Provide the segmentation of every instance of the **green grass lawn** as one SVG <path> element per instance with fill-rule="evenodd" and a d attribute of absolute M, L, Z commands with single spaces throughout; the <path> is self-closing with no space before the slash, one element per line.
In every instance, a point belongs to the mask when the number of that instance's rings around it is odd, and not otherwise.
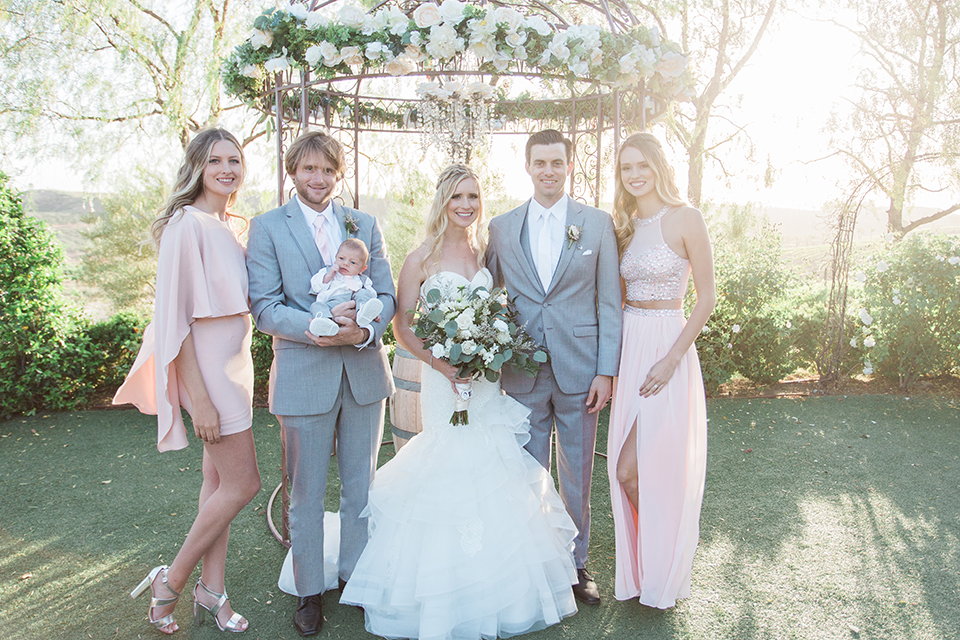
<path fill-rule="evenodd" d="M 708 474 L 691 597 L 672 610 L 658 611 L 613 599 L 613 538 L 605 460 L 598 456 L 592 502 L 594 517 L 590 564 L 605 598 L 599 607 L 584 608 L 560 625 L 527 636 L 534 640 L 569 638 L 657 639 L 774 638 L 960 638 L 960 399 L 861 396 L 807 399 L 711 400 Z M 145 620 L 147 599 L 132 601 L 127 594 L 153 565 L 170 562 L 193 519 L 200 480 L 200 446 L 161 455 L 155 449 L 155 419 L 130 410 L 39 415 L 0 423 L 0 639 L 159 638 Z M 285 552 L 267 530 L 265 512 L 270 493 L 279 481 L 279 426 L 265 410 L 256 410 L 254 428 L 264 489 L 233 524 L 227 579 L 233 605 L 252 622 L 245 638 L 298 638 L 290 620 L 296 600 L 278 591 L 275 581 Z M 335 591 L 325 601 L 326 624 L 319 638 L 364 638 L 362 615 L 354 609 L 337 605 Z M 181 638 L 222 638 L 210 621 L 200 630 L 190 628 L 191 603 L 186 597 L 177 609 Z M 384 446 L 380 461 L 389 459 L 393 446 Z M 606 450 L 603 432 L 597 449 Z"/>

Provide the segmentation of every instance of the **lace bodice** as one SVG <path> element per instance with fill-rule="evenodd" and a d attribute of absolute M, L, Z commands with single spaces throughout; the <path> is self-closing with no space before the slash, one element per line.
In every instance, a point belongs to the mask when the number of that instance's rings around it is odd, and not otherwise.
<path fill-rule="evenodd" d="M 668 209 L 666 208 L 650 219 L 634 218 L 635 232 L 630 244 L 624 252 L 620 262 L 620 273 L 625 282 L 627 300 L 639 302 L 682 299 L 685 295 L 691 268 L 689 261 L 676 254 L 663 240 L 661 229 L 661 219 Z"/>

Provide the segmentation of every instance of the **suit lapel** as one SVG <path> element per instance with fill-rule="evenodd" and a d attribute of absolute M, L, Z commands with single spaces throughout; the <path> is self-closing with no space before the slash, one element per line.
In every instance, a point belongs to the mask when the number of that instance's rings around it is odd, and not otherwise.
<path fill-rule="evenodd" d="M 292 198 L 285 206 L 285 212 L 288 228 L 293 239 L 297 245 L 311 273 L 317 273 L 321 267 L 325 266 L 323 260 L 314 240 L 313 234 L 307 224 L 299 203 Z"/>
<path fill-rule="evenodd" d="M 518 263 L 521 257 L 526 260 L 527 268 L 522 271 L 528 278 L 532 287 L 536 289 L 541 295 L 545 294 L 530 247 L 529 234 L 529 227 L 527 220 L 530 200 L 517 209 L 516 218 L 511 222 L 515 225 L 510 232 L 510 237 L 516 245 L 518 257 Z"/>
<path fill-rule="evenodd" d="M 582 209 L 579 203 L 572 198 L 568 196 L 568 206 L 566 219 L 564 225 L 564 231 L 559 262 L 551 280 L 550 291 L 554 288 L 562 277 L 565 271 L 570 264 L 579 246 L 580 242 L 571 243 L 567 238 L 566 230 L 572 226 L 582 229 L 584 222 L 584 217 Z"/>
<path fill-rule="evenodd" d="M 345 216 L 346 212 L 343 206 L 337 202 L 333 200 L 333 212 L 338 224 L 340 232 L 340 237 L 344 240 L 352 236 L 347 232 L 345 222 Z"/>

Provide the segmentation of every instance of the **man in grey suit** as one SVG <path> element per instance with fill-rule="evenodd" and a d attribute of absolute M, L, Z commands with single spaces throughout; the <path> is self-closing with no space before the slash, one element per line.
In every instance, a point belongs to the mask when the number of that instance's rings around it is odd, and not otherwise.
<path fill-rule="evenodd" d="M 622 305 L 616 240 L 611 217 L 605 212 L 579 203 L 565 195 L 565 182 L 573 167 L 572 144 L 554 129 L 533 134 L 526 145 L 526 168 L 534 185 L 534 196 L 521 206 L 491 220 L 486 261 L 498 285 L 505 286 L 530 334 L 548 348 L 550 360 L 534 378 L 509 369 L 502 374 L 502 389 L 531 410 L 531 438 L 526 447 L 545 468 L 550 469 L 551 435 L 556 424 L 560 496 L 579 530 L 573 550 L 579 577 L 573 593 L 585 604 L 599 604 L 600 598 L 596 583 L 586 569 L 590 527 L 590 492 L 599 412 L 611 398 L 612 378 L 618 374 L 621 335 Z"/>
<path fill-rule="evenodd" d="M 367 521 L 360 518 L 374 474 L 383 427 L 384 401 L 394 390 L 387 357 L 380 339 L 396 310 L 395 289 L 383 239 L 375 217 L 332 201 L 333 190 L 343 176 L 345 163 L 341 145 L 326 133 L 315 131 L 301 135 L 286 152 L 285 165 L 298 193 L 288 204 L 251 219 L 247 252 L 247 264 L 252 314 L 258 329 L 273 336 L 274 357 L 269 380 L 269 406 L 280 422 L 290 483 L 290 527 L 295 585 L 300 598 L 293 622 L 301 636 L 317 633 L 322 625 L 323 557 L 323 518 L 328 464 L 336 433 L 336 451 L 341 484 L 339 573 L 341 590 L 352 571 L 367 541 Z M 383 305 L 381 316 L 366 327 L 357 326 L 354 301 L 340 304 L 332 310 L 340 329 L 336 336 L 316 337 L 307 330 L 312 318 L 309 309 L 316 296 L 309 294 L 311 277 L 323 266 L 332 265 L 339 243 L 348 236 L 362 240 L 370 251 L 368 273 Z"/>

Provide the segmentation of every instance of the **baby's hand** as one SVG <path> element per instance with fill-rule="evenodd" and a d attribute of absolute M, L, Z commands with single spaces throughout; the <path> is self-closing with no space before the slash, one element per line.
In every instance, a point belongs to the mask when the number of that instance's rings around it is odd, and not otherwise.
<path fill-rule="evenodd" d="M 331 267 L 324 276 L 323 278 L 323 282 L 327 284 L 331 282 L 333 279 L 335 274 L 335 270 Z"/>

